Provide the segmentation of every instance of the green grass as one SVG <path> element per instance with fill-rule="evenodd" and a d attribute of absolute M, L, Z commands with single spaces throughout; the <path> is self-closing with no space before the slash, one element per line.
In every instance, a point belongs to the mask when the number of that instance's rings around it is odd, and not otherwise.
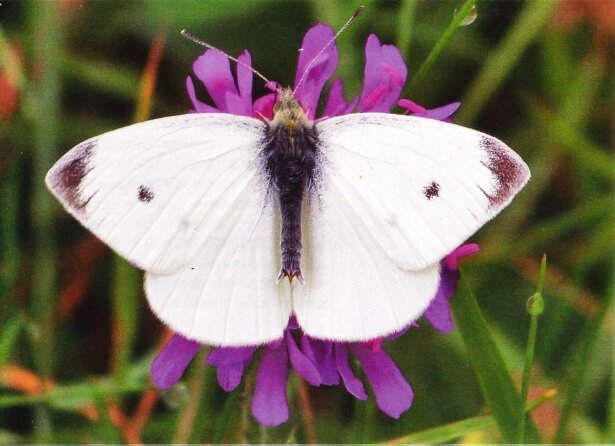
<path fill-rule="evenodd" d="M 2 2 L 0 20 L 0 74 L 14 80 L 19 93 L 19 106 L 0 121 L 0 443 L 232 442 L 306 442 L 311 428 L 319 442 L 534 442 L 611 443 L 615 441 L 615 364 L 613 360 L 614 231 L 613 70 L 609 31 L 594 17 L 577 15 L 577 22 L 563 25 L 564 3 L 550 0 L 509 2 L 471 1 L 367 1 L 365 10 L 337 43 L 341 62 L 336 74 L 343 78 L 347 98 L 361 93 L 365 40 L 370 33 L 400 47 L 410 70 L 405 96 L 430 109 L 459 99 L 463 102 L 455 121 L 492 134 L 512 146 L 531 165 L 532 181 L 507 209 L 471 239 L 481 244 L 481 253 L 464 262 L 458 293 L 451 303 L 457 325 L 455 333 L 443 336 L 424 323 L 386 346 L 415 391 L 414 406 L 397 421 L 381 414 L 373 401 L 357 401 L 339 388 L 307 388 L 314 419 L 305 418 L 306 402 L 299 397 L 298 377 L 289 383 L 290 422 L 276 428 L 261 428 L 249 414 L 256 366 L 248 367 L 242 385 L 229 396 L 218 388 L 215 370 L 203 364 L 204 351 L 195 359 L 179 385 L 165 392 L 154 391 L 148 368 L 166 333 L 151 313 L 142 293 L 141 273 L 100 245 L 53 200 L 42 178 L 60 155 L 82 140 L 140 119 L 184 113 L 191 107 L 183 83 L 201 49 L 178 35 L 183 27 L 233 55 L 248 47 L 257 70 L 285 85 L 291 81 L 303 32 L 319 20 L 339 28 L 362 1 L 127 1 L 64 3 L 37 0 L 29 2 Z M 162 37 L 166 42 L 156 74 L 156 90 L 143 96 L 141 84 L 153 75 L 145 70 L 153 41 Z M 538 289 L 545 305 L 539 320 L 527 313 L 526 301 Z M 458 24 L 476 2 L 477 19 L 468 26 Z M 550 260 L 545 274 L 540 272 L 543 254 Z M 255 78 L 255 91 L 263 93 L 263 85 Z"/>

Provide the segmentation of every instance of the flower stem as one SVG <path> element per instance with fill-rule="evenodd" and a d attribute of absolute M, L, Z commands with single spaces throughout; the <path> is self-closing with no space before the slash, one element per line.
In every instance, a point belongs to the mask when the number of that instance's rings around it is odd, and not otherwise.
<path fill-rule="evenodd" d="M 237 405 L 238 397 L 241 391 L 239 390 L 235 390 L 226 396 L 224 407 L 222 413 L 218 419 L 216 423 L 213 444 L 220 444 L 222 443 L 229 424 L 231 420 L 231 414 Z"/>
<path fill-rule="evenodd" d="M 530 297 L 527 304 L 528 310 L 531 316 L 530 326 L 526 351 L 524 372 L 523 375 L 521 395 L 522 408 L 519 421 L 519 431 L 517 439 L 517 443 L 525 443 L 525 426 L 527 414 L 525 408 L 528 395 L 530 382 L 532 365 L 534 360 L 535 347 L 537 332 L 538 318 L 544 309 L 544 304 L 542 294 L 546 271 L 546 255 L 543 255 L 541 264 L 538 284 L 537 289 L 534 295 Z"/>
<path fill-rule="evenodd" d="M 459 27 L 475 5 L 477 0 L 466 0 L 463 4 L 456 13 L 455 13 L 451 22 L 441 37 L 433 48 L 412 79 L 408 87 L 409 90 L 413 90 L 422 80 L 425 76 L 427 72 L 439 57 L 443 50 Z"/>
<path fill-rule="evenodd" d="M 399 7 L 397 35 L 396 40 L 396 45 L 403 56 L 408 56 L 413 31 L 418 3 L 418 0 L 402 0 L 402 1 Z"/>
<path fill-rule="evenodd" d="M 205 388 L 205 378 L 206 364 L 204 360 L 207 352 L 204 347 L 194 360 L 196 362 L 189 385 L 189 389 L 188 393 L 190 397 L 187 401 L 178 421 L 177 430 L 173 443 L 178 444 L 185 444 L 190 442 L 190 438 L 193 431 L 194 423 L 198 410 Z"/>
<path fill-rule="evenodd" d="M 34 36 L 32 51 L 33 57 L 32 66 L 37 67 L 35 78 L 25 104 L 32 117 L 35 142 L 32 158 L 34 175 L 32 179 L 33 191 L 31 213 L 35 244 L 32 262 L 34 266 L 31 278 L 31 312 L 34 320 L 32 342 L 33 359 L 38 373 L 43 379 L 52 377 L 54 368 L 56 329 L 55 310 L 57 277 L 54 219 L 57 206 L 50 196 L 44 185 L 44 179 L 47 171 L 55 160 L 59 134 L 61 85 L 59 61 L 62 45 L 58 2 L 29 2 L 32 22 L 30 34 Z M 47 407 L 37 406 L 34 412 L 35 443 L 54 443 L 52 421 Z"/>

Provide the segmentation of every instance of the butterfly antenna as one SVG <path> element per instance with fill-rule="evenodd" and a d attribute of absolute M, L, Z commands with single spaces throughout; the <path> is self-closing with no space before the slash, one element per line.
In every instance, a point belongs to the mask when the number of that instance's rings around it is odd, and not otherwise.
<path fill-rule="evenodd" d="M 249 69 L 256 75 L 267 83 L 271 82 L 265 76 L 251 66 L 244 63 L 240 61 L 236 58 L 230 55 L 216 47 L 213 46 L 204 41 L 185 29 L 182 29 L 180 33 L 182 36 L 195 43 L 209 49 L 215 50 L 221 53 L 229 59 L 233 61 L 237 64 L 245 67 Z"/>
<path fill-rule="evenodd" d="M 347 29 L 350 25 L 359 15 L 364 9 L 364 5 L 360 5 L 351 17 L 347 21 L 339 30 L 327 43 L 317 54 L 310 62 L 306 68 L 303 72 L 301 77 L 297 83 L 292 93 L 295 94 L 300 85 L 303 83 L 313 65 L 314 65 L 316 61 L 337 39 L 339 35 Z"/>

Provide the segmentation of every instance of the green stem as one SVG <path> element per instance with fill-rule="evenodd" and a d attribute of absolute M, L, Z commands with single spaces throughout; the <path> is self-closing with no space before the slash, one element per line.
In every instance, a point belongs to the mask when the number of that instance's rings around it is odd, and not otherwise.
<path fill-rule="evenodd" d="M 242 391 L 238 389 L 234 391 L 227 395 L 222 413 L 216 422 L 215 428 L 214 439 L 213 444 L 220 444 L 223 442 L 225 434 L 229 425 L 231 421 L 231 415 L 237 405 L 239 395 Z"/>
<path fill-rule="evenodd" d="M 415 20 L 418 3 L 418 0 L 402 0 L 402 1 L 399 7 L 396 45 L 403 56 L 407 56 L 409 52 Z"/>
<path fill-rule="evenodd" d="M 408 90 L 413 90 L 422 80 L 428 71 L 441 54 L 443 50 L 459 27 L 475 5 L 477 0 L 466 0 L 459 9 L 457 13 L 455 13 L 451 22 L 426 59 L 421 65 L 408 86 Z"/>
<path fill-rule="evenodd" d="M 57 276 L 54 219 L 56 204 L 46 189 L 44 179 L 47 171 L 55 161 L 59 130 L 60 114 L 60 79 L 58 62 L 62 45 L 60 29 L 59 4 L 55 2 L 30 2 L 32 24 L 31 34 L 35 37 L 32 45 L 33 65 L 38 68 L 36 81 L 29 89 L 26 106 L 31 114 L 33 122 L 34 148 L 32 156 L 34 176 L 32 180 L 33 190 L 31 214 L 34 240 L 33 267 L 31 278 L 31 307 L 34 323 L 32 333 L 32 352 L 35 366 L 40 378 L 48 378 L 53 375 L 55 352 L 55 314 L 56 280 Z M 53 427 L 46 407 L 38 405 L 35 409 L 35 438 L 37 443 L 46 443 L 53 442 Z"/>
<path fill-rule="evenodd" d="M 536 292 L 528 301 L 528 310 L 531 316 L 530 326 L 526 351 L 524 371 L 522 380 L 521 401 L 523 405 L 520 415 L 519 422 L 519 431 L 517 443 L 525 443 L 525 437 L 526 413 L 525 406 L 529 391 L 532 366 L 534 361 L 535 346 L 537 334 L 538 318 L 543 311 L 544 305 L 542 294 L 546 271 L 546 255 L 544 255 L 541 264 L 538 286 Z"/>

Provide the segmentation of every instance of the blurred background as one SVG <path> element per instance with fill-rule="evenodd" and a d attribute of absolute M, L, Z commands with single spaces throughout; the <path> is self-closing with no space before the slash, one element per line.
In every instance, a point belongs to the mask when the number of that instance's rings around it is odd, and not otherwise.
<path fill-rule="evenodd" d="M 413 407 L 397 421 L 381 414 L 372 402 L 358 402 L 340 388 L 307 388 L 307 401 L 296 393 L 304 388 L 294 376 L 288 389 L 292 420 L 279 428 L 261 429 L 248 413 L 249 399 L 238 389 L 230 398 L 216 386 L 215 370 L 195 361 L 180 384 L 163 394 L 153 389 L 148 372 L 149 363 L 169 334 L 152 315 L 142 294 L 141 274 L 120 260 L 63 211 L 44 186 L 44 175 L 63 152 L 89 137 L 141 120 L 188 112 L 190 105 L 184 83 L 201 48 L 178 35 L 183 27 L 232 55 L 249 48 L 255 69 L 286 86 L 293 82 L 298 49 L 305 30 L 319 21 L 339 28 L 362 2 L 367 8 L 339 40 L 340 63 L 336 75 L 344 79 L 347 98 L 361 93 L 365 41 L 371 32 L 400 48 L 410 70 L 404 97 L 430 108 L 461 100 L 455 121 L 503 139 L 529 163 L 534 178 L 506 211 L 471 239 L 481 244 L 481 254 L 465 261 L 463 270 L 512 379 L 520 389 L 530 320 L 525 301 L 536 291 L 542 254 L 548 255 L 543 312 L 539 320 L 529 399 L 552 397 L 532 413 L 539 442 L 613 443 L 615 439 L 613 274 L 614 270 L 613 37 L 615 30 L 615 2 L 608 0 L 477 1 L 475 18 L 452 30 L 449 26 L 461 2 L 421 0 L 387 1 L 198 1 L 194 0 L 108 1 L 0 1 L 0 442 L 287 442 L 337 442 L 412 441 L 409 435 L 490 414 L 494 407 L 476 378 L 476 361 L 469 357 L 458 330 L 444 336 L 424 324 L 386 347 L 413 386 L 416 395 Z M 499 442 L 502 438 L 494 424 L 466 425 L 447 437 L 424 437 L 447 442 Z M 255 78 L 255 98 L 266 91 Z M 440 40 L 448 29 L 453 38 Z M 441 53 L 431 52 L 442 41 Z"/>

